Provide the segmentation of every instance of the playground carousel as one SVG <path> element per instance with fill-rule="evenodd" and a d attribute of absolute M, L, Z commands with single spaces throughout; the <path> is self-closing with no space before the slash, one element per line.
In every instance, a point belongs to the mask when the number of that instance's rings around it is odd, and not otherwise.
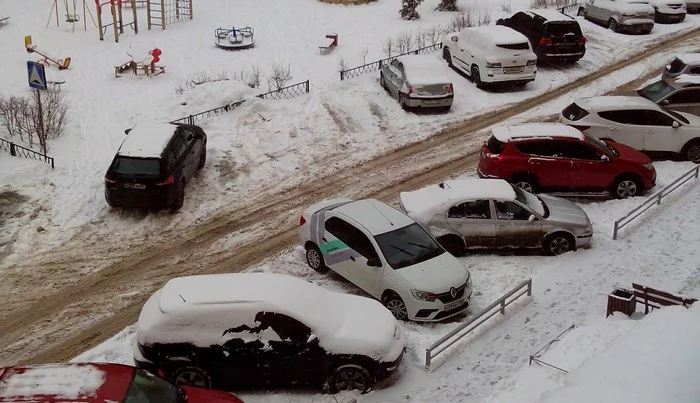
<path fill-rule="evenodd" d="M 249 27 L 239 28 L 240 29 L 232 28 L 216 28 L 215 35 L 216 40 L 215 45 L 220 48 L 230 50 L 246 49 L 254 46 L 255 41 L 253 28 Z"/>

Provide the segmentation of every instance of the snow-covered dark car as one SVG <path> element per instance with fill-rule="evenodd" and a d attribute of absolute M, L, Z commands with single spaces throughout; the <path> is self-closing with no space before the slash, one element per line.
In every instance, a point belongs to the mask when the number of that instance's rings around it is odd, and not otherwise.
<path fill-rule="evenodd" d="M 301 386 L 326 387 L 332 391 L 351 389 L 370 390 L 375 382 L 385 379 L 396 370 L 403 356 L 405 341 L 401 327 L 392 314 L 377 301 L 364 297 L 332 292 L 304 280 L 287 275 L 264 273 L 236 273 L 229 274 L 192 276 L 172 279 L 150 297 L 143 307 L 138 320 L 133 354 L 137 367 L 162 374 L 174 383 L 224 390 Z"/>

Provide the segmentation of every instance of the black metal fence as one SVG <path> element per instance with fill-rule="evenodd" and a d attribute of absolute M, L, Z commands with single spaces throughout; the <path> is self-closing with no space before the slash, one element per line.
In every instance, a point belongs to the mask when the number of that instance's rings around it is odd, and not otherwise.
<path fill-rule="evenodd" d="M 575 2 L 562 7 L 557 8 L 558 11 L 564 14 L 571 15 L 570 13 L 573 11 L 575 15 L 576 13 L 577 15 L 580 4 L 576 2 Z"/>
<path fill-rule="evenodd" d="M 6 140 L 0 138 L 0 149 L 3 149 L 9 152 L 13 156 L 23 157 L 45 162 L 51 165 L 52 168 L 54 168 L 54 158 L 28 148 L 18 145 Z"/>
<path fill-rule="evenodd" d="M 408 52 L 396 55 L 363 65 L 339 71 L 341 81 L 347 78 L 353 78 L 366 73 L 380 70 L 385 63 L 389 63 L 398 57 L 413 54 L 420 54 L 432 52 L 442 48 L 442 43 L 438 43 L 427 46 Z"/>
<path fill-rule="evenodd" d="M 261 94 L 256 96 L 262 99 L 283 99 L 292 98 L 309 92 L 309 80 L 305 81 Z M 194 114 L 178 119 L 172 121 L 169 123 L 191 124 L 195 124 L 196 121 L 212 116 L 218 115 L 232 110 L 242 105 L 246 100 L 240 100 L 229 104 L 202 112 Z"/>

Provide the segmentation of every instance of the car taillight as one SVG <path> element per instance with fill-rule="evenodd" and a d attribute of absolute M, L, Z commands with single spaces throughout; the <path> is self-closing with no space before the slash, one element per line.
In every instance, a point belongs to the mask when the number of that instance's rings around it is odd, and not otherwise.
<path fill-rule="evenodd" d="M 160 186 L 174 184 L 174 176 L 171 175 L 162 182 L 158 183 L 156 183 L 154 184 Z"/>
<path fill-rule="evenodd" d="M 299 224 L 300 226 L 305 224 L 306 222 L 306 221 L 303 215 L 300 217 Z"/>
<path fill-rule="evenodd" d="M 106 184 L 113 184 L 117 183 L 117 181 L 112 179 L 107 176 L 105 176 L 104 179 Z"/>
<path fill-rule="evenodd" d="M 453 84 L 449 84 L 448 91 L 449 94 L 453 94 L 454 90 L 453 92 Z"/>
<path fill-rule="evenodd" d="M 412 86 L 409 85 L 408 88 L 408 93 L 409 95 L 413 93 L 414 91 L 412 87 Z"/>
<path fill-rule="evenodd" d="M 572 127 L 579 130 L 583 132 L 584 131 L 590 128 L 590 126 L 585 126 L 575 125 L 570 126 Z"/>
<path fill-rule="evenodd" d="M 547 38 L 541 38 L 539 42 L 539 46 L 551 46 L 553 43 L 551 39 Z"/>
<path fill-rule="evenodd" d="M 489 68 L 502 68 L 501 63 L 496 63 L 486 62 L 486 67 Z"/>
<path fill-rule="evenodd" d="M 579 39 L 578 44 L 581 45 L 585 45 L 587 41 L 587 39 L 583 36 Z"/>
<path fill-rule="evenodd" d="M 537 63 L 537 59 L 533 59 L 535 60 L 528 60 L 526 64 L 528 66 L 535 66 Z"/>

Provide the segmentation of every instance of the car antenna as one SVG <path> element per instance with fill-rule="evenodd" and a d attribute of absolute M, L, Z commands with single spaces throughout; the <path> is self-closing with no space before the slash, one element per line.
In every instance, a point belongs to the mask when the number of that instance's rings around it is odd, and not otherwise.
<path fill-rule="evenodd" d="M 180 294 L 178 294 L 179 296 L 183 301 L 184 302 L 186 303 L 186 301 L 182 295 Z"/>
<path fill-rule="evenodd" d="M 394 226 L 393 222 L 377 208 L 374 204 L 375 203 L 370 203 L 385 219 L 389 222 L 391 226 Z"/>

